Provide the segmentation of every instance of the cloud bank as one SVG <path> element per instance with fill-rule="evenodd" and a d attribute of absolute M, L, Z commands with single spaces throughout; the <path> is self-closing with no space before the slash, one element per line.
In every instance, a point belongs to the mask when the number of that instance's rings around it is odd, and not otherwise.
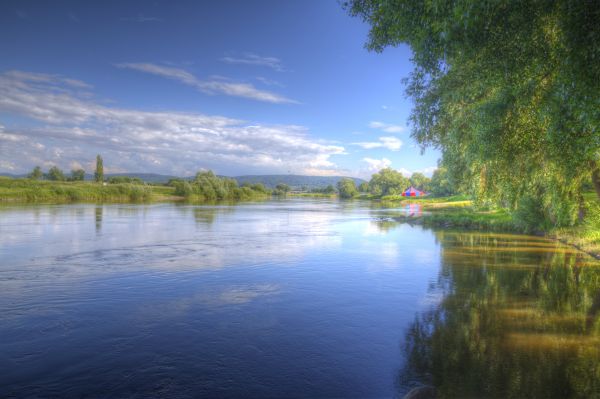
<path fill-rule="evenodd" d="M 0 168 L 15 173 L 28 172 L 36 165 L 44 167 L 55 165 L 67 169 L 76 163 L 91 171 L 96 153 L 102 153 L 107 171 L 144 171 L 182 175 L 189 175 L 202 168 L 208 168 L 224 174 L 257 173 L 337 174 L 341 171 L 329 158 L 333 155 L 345 153 L 343 147 L 311 139 L 306 128 L 301 126 L 256 124 L 221 116 L 176 112 L 154 112 L 106 106 L 92 99 L 91 87 L 85 83 L 55 75 L 37 74 L 19 71 L 11 71 L 0 74 L 0 112 L 11 116 L 11 123 L 0 120 Z M 184 71 L 171 68 L 153 69 L 156 74 L 164 73 L 183 82 L 197 83 L 195 78 Z"/>

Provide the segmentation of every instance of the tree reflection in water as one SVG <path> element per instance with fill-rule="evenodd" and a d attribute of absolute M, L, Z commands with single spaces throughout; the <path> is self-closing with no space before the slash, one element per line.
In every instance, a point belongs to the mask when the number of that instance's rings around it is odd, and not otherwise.
<path fill-rule="evenodd" d="M 598 262 L 575 250 L 541 238 L 504 234 L 439 232 L 435 233 L 441 245 L 441 271 L 436 290 L 443 292 L 443 299 L 435 308 L 418 315 L 406 334 L 404 348 L 408 363 L 399 375 L 399 383 L 405 387 L 416 382 L 435 385 L 440 397 L 557 398 L 600 398 L 600 267 Z"/>

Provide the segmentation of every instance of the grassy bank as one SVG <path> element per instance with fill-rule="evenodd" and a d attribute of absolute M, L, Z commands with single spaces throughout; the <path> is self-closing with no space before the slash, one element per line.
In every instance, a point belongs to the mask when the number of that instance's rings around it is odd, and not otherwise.
<path fill-rule="evenodd" d="M 335 193 L 331 194 L 325 193 L 316 193 L 306 192 L 303 192 L 299 193 L 288 193 L 287 196 L 292 197 L 297 197 L 318 198 L 329 198 L 334 199 L 338 197 L 339 196 Z"/>
<path fill-rule="evenodd" d="M 269 197 L 271 192 L 253 190 L 248 187 L 236 187 L 227 192 L 224 198 L 194 192 L 191 185 L 189 192 L 179 192 L 176 187 L 161 185 L 154 185 L 134 183 L 111 183 L 99 184 L 95 182 L 83 181 L 70 182 L 66 181 L 54 181 L 23 179 L 16 179 L 4 177 L 0 177 L 0 203 L 58 203 L 81 202 L 143 202 L 166 201 L 184 201 L 192 203 L 200 203 L 220 201 L 235 201 L 261 199 Z"/>
<path fill-rule="evenodd" d="M 43 181 L 26 179 L 16 179 L 0 177 L 0 202 L 38 202 L 59 203 L 83 201 L 110 202 L 139 202 L 172 198 L 173 191 L 172 187 L 142 185 L 125 183 L 104 185 L 92 182 Z"/>
<path fill-rule="evenodd" d="M 495 231 L 526 233 L 533 233 L 553 238 L 574 246 L 600 259 L 600 203 L 594 193 L 585 193 L 585 200 L 586 207 L 584 220 L 575 226 L 564 228 L 552 228 L 546 231 L 529 231 L 505 209 L 477 210 L 466 197 L 460 196 L 437 198 L 408 199 L 402 197 L 393 203 L 401 206 L 412 203 L 421 204 L 425 213 L 421 216 L 400 217 L 394 218 L 398 221 L 417 223 L 429 226 L 452 228 L 460 228 Z M 382 198 L 382 201 L 390 201 L 390 198 Z"/>

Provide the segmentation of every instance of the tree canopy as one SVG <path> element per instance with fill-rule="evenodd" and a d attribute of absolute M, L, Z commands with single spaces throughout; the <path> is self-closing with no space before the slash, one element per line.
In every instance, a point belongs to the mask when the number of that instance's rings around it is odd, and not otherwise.
<path fill-rule="evenodd" d="M 48 180 L 59 181 L 63 181 L 65 180 L 65 176 L 62 170 L 57 167 L 58 166 L 54 166 L 49 169 L 49 170 L 45 177 Z"/>
<path fill-rule="evenodd" d="M 415 103 L 411 116 L 412 135 L 423 148 L 430 146 L 443 150 L 442 164 L 463 191 L 470 192 L 479 202 L 494 202 L 516 210 L 523 201 L 533 203 L 554 226 L 575 223 L 582 184 L 591 178 L 600 198 L 600 3 L 596 1 L 508 0 L 413 1 L 409 0 L 350 0 L 344 4 L 351 14 L 362 17 L 371 27 L 367 48 L 380 52 L 387 46 L 408 44 L 413 52 L 414 69 L 407 80 L 406 92 Z"/>
<path fill-rule="evenodd" d="M 347 178 L 342 178 L 337 184 L 337 188 L 340 198 L 347 199 L 352 198 L 358 194 L 358 190 L 354 181 L 354 180 Z"/>
<path fill-rule="evenodd" d="M 104 181 L 104 177 L 103 160 L 101 156 L 97 154 L 96 161 L 95 180 L 97 182 L 102 182 Z"/>
<path fill-rule="evenodd" d="M 416 172 L 411 175 L 410 179 L 410 183 L 413 187 L 423 191 L 429 191 L 430 179 L 423 174 L 419 172 Z"/>
<path fill-rule="evenodd" d="M 369 183 L 369 187 L 370 193 L 377 196 L 396 195 L 401 194 L 410 185 L 410 181 L 398 171 L 388 167 L 381 170 L 373 175 Z"/>
<path fill-rule="evenodd" d="M 43 173 L 40 166 L 35 166 L 31 173 L 29 175 L 28 173 L 28 178 L 36 180 L 43 178 Z"/>
<path fill-rule="evenodd" d="M 84 181 L 85 177 L 85 170 L 83 169 L 75 169 L 71 171 L 71 175 L 70 180 L 75 181 Z"/>

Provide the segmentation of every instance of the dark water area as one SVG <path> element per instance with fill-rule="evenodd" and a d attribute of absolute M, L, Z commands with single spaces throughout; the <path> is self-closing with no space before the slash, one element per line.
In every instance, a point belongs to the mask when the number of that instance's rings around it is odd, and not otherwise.
<path fill-rule="evenodd" d="M 434 230 L 392 222 L 392 216 L 421 213 L 414 208 L 378 208 L 367 202 L 296 199 L 232 205 L 69 205 L 7 206 L 0 208 L 0 397 L 247 397 L 401 397 L 413 387 L 425 384 L 436 386 L 440 397 L 600 397 L 600 263 L 569 247 L 542 238 L 519 235 Z"/>

